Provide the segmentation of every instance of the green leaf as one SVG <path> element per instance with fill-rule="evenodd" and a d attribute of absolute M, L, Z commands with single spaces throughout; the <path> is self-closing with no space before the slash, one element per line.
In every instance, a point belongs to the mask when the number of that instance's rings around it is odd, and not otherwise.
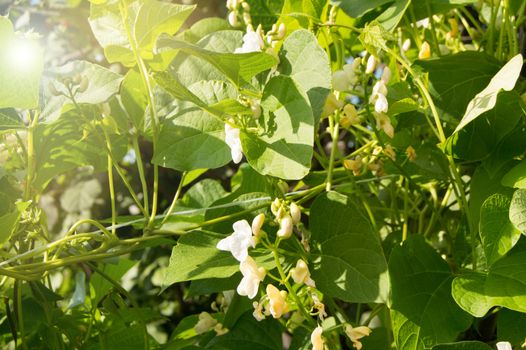
<path fill-rule="evenodd" d="M 27 201 L 25 202 L 17 202 L 12 210 L 0 216 L 0 244 L 7 242 L 11 237 L 17 227 L 20 218 L 22 214 L 29 206 L 32 202 Z"/>
<path fill-rule="evenodd" d="M 364 27 L 359 36 L 359 40 L 367 51 L 373 54 L 375 54 L 379 51 L 387 48 L 387 41 L 391 39 L 392 35 L 377 21 L 373 21 Z"/>
<path fill-rule="evenodd" d="M 193 43 L 197 43 L 201 39 L 206 36 L 215 32 L 232 29 L 228 22 L 222 18 L 212 17 L 208 17 L 199 20 L 195 23 L 188 29 L 177 35 L 177 37 L 187 42 Z"/>
<path fill-rule="evenodd" d="M 331 77 L 332 75 L 328 58 L 326 53 L 320 46 L 315 36 L 310 32 L 306 30 L 297 30 L 288 36 L 283 43 L 280 53 L 280 63 L 278 70 L 283 74 L 291 76 L 307 94 L 312 108 L 314 119 L 318 123 L 327 97 L 331 87 Z"/>
<path fill-rule="evenodd" d="M 244 131 L 240 134 L 243 150 L 250 165 L 263 175 L 270 175 L 285 179 L 300 179 L 309 173 L 313 151 L 314 133 L 314 120 L 307 97 L 291 77 L 277 76 L 270 79 L 265 86 L 261 103 L 263 112 L 260 120 L 258 133 Z"/>
<path fill-rule="evenodd" d="M 518 230 L 524 234 L 526 234 L 526 189 L 519 189 L 514 192 L 509 209 L 509 219 Z"/>
<path fill-rule="evenodd" d="M 514 346 L 518 348 L 526 341 L 526 313 L 521 313 L 514 311 L 506 309 L 501 309 L 498 314 L 497 319 L 497 339 L 500 341 L 508 341 Z"/>
<path fill-rule="evenodd" d="M 505 174 L 501 181 L 502 185 L 510 187 L 522 189 L 526 189 L 526 160 L 522 160 L 520 163 L 515 166 Z"/>
<path fill-rule="evenodd" d="M 393 0 L 379 0 L 357 1 L 335 0 L 331 0 L 331 4 L 340 7 L 345 13 L 351 17 L 357 18 L 378 7 L 388 3 Z"/>
<path fill-rule="evenodd" d="M 435 103 L 442 111 L 447 112 L 452 119 L 457 120 L 463 115 L 470 100 L 489 83 L 492 77 L 497 73 L 500 68 L 499 62 L 487 54 L 473 51 L 468 51 L 452 55 L 448 55 L 435 59 L 416 61 L 415 65 L 421 67 L 428 73 L 429 83 L 429 89 Z"/>
<path fill-rule="evenodd" d="M 25 125 L 18 114 L 14 109 L 9 108 L 7 109 L 0 109 L 0 131 L 21 129 L 25 127 Z"/>
<path fill-rule="evenodd" d="M 412 2 L 409 0 L 395 0 L 393 4 L 389 7 L 379 16 L 375 19 L 388 31 L 393 32 L 398 25 L 406 11 Z"/>
<path fill-rule="evenodd" d="M 483 317 L 493 306 L 501 306 L 513 310 L 526 313 L 526 252 L 522 251 L 517 253 L 512 252 L 495 263 L 490 267 L 488 273 L 470 273 L 458 276 L 454 279 L 452 289 L 452 294 L 456 302 L 466 311 L 476 317 Z"/>
<path fill-rule="evenodd" d="M 98 269 L 101 271 L 107 276 L 116 281 L 120 281 L 123 275 L 138 263 L 129 259 L 119 258 L 116 264 L 108 263 L 101 266 L 99 264 Z M 91 284 L 93 293 L 90 296 L 92 300 L 92 305 L 97 305 L 108 292 L 112 289 L 113 285 L 99 273 L 94 272 L 90 279 L 90 284 Z"/>
<path fill-rule="evenodd" d="M 440 344 L 433 347 L 432 350 L 491 350 L 492 348 L 488 345 L 485 343 L 478 341 L 463 341 L 461 342 L 445 344 Z"/>
<path fill-rule="evenodd" d="M 488 265 L 492 264 L 496 261 L 504 256 L 517 242 L 520 237 L 520 232 L 513 225 L 509 218 L 510 204 L 511 202 L 510 197 L 500 194 L 494 194 L 485 200 L 481 208 L 480 221 L 480 234 Z"/>
<path fill-rule="evenodd" d="M 234 84 L 241 87 L 250 83 L 251 79 L 258 74 L 267 70 L 275 66 L 278 62 L 275 57 L 269 54 L 261 52 L 244 53 L 238 54 L 217 52 L 204 49 L 199 46 L 189 43 L 167 36 L 162 36 L 157 43 L 157 48 L 160 53 L 174 51 L 181 51 L 198 57 L 206 61 L 214 66 L 230 80 Z"/>
<path fill-rule="evenodd" d="M 411 236 L 400 246 L 393 248 L 389 262 L 389 272 L 391 277 L 392 291 L 392 299 L 391 312 L 395 341 L 399 348 L 408 349 L 422 349 L 431 347 L 437 344 L 456 340 L 458 334 L 468 328 L 471 322 L 471 318 L 455 304 L 451 296 L 451 283 L 453 276 L 448 265 L 425 241 L 422 236 Z"/>
<path fill-rule="evenodd" d="M 367 218 L 359 210 L 349 197 L 335 192 L 329 192 L 318 197 L 312 205 L 310 219 L 310 229 L 312 233 L 312 241 L 320 245 L 320 253 L 314 260 L 313 278 L 316 282 L 317 288 L 325 294 L 345 301 L 362 303 L 373 302 L 386 302 L 389 291 L 389 281 L 386 262 L 378 235 L 372 228 Z"/>
<path fill-rule="evenodd" d="M 475 96 L 470 102 L 462 119 L 453 133 L 456 133 L 483 113 L 494 108 L 497 101 L 497 96 L 501 90 L 510 91 L 513 89 L 522 69 L 523 62 L 523 58 L 520 53 L 512 58 L 509 62 L 504 65 L 491 80 L 487 87 Z"/>
<path fill-rule="evenodd" d="M 434 14 L 443 13 L 447 12 L 452 9 L 477 2 L 477 0 L 419 0 L 417 1 L 413 1 L 411 5 L 413 14 L 416 20 L 418 20 L 429 17 Z"/>
<path fill-rule="evenodd" d="M 216 248 L 217 243 L 226 236 L 217 233 L 200 230 L 196 230 L 183 235 L 178 241 L 177 245 L 173 248 L 169 265 L 165 272 L 163 283 L 163 289 L 175 283 L 179 282 L 211 278 L 227 278 L 239 271 L 239 262 L 233 258 L 230 252 L 220 250 Z M 262 256 L 251 253 L 258 265 L 270 269 L 275 267 L 272 255 L 267 254 Z"/>
<path fill-rule="evenodd" d="M 498 144 L 508 139 L 507 135 L 511 133 L 518 124 L 524 113 L 520 96 L 514 91 L 499 94 L 495 107 L 483 113 L 475 120 L 467 125 L 459 131 L 450 136 L 446 142 L 445 149 L 456 158 L 473 161 L 489 158 L 496 151 Z"/>
<path fill-rule="evenodd" d="M 158 37 L 163 33 L 172 35 L 176 33 L 196 6 L 174 4 L 155 0 L 139 0 L 127 2 L 126 8 L 121 9 L 117 0 L 110 0 L 100 4 L 92 3 L 89 20 L 93 33 L 104 50 L 105 55 L 110 63 L 119 62 L 127 66 L 132 66 L 136 64 L 136 59 L 133 46 L 144 59 L 153 59 L 153 48 Z"/>
<path fill-rule="evenodd" d="M 43 70 L 43 53 L 36 40 L 14 32 L 13 25 L 7 17 L 0 16 L 0 47 L 2 48 L 0 52 L 0 75 L 2 82 L 0 85 L 0 108 L 24 108 L 28 109 L 37 107 L 39 102 L 39 92 L 41 75 Z"/>
<path fill-rule="evenodd" d="M 269 319 L 258 322 L 252 315 L 252 310 L 242 315 L 228 333 L 222 336 L 215 337 L 207 344 L 206 348 L 217 350 L 223 349 L 236 350 L 243 350 L 247 349 L 256 350 L 282 350 L 282 330 L 279 323 Z"/>
<path fill-rule="evenodd" d="M 56 79 L 73 78 L 77 75 L 84 76 L 88 81 L 86 90 L 76 92 L 75 99 L 77 103 L 96 104 L 107 102 L 111 97 L 119 92 L 120 86 L 123 79 L 121 75 L 99 65 L 84 61 L 73 61 L 50 72 Z M 54 85 L 57 90 L 65 94 L 69 94 L 66 88 L 63 84 L 55 83 Z"/>
<path fill-rule="evenodd" d="M 216 168 L 227 164 L 231 159 L 230 149 L 224 141 L 224 122 L 201 109 L 205 109 L 215 113 L 221 113 L 211 108 L 207 107 L 228 98 L 237 98 L 237 91 L 230 85 L 217 81 L 204 81 L 193 84 L 186 92 L 174 86 L 180 86 L 168 83 L 176 81 L 167 74 L 156 75 L 157 80 L 164 87 L 169 87 L 168 92 L 172 94 L 177 98 L 189 98 L 202 107 L 195 107 L 189 106 L 181 108 L 174 117 L 163 122 L 158 138 L 158 146 L 152 160 L 154 164 L 179 170 L 186 171 L 203 168 Z"/>

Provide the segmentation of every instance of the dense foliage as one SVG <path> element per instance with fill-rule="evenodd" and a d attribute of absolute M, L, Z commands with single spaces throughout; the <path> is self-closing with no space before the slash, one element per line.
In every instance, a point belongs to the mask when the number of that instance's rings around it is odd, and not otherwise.
<path fill-rule="evenodd" d="M 227 0 L 226 9 L 213 3 L 194 5 L 155 0 L 99 0 L 62 2 L 55 0 L 0 4 L 7 14 L 0 21 L 0 347 L 27 349 L 371 349 L 500 350 L 526 347 L 526 130 L 525 81 L 521 75 L 526 44 L 526 0 Z M 214 10 L 221 16 L 207 17 Z"/>

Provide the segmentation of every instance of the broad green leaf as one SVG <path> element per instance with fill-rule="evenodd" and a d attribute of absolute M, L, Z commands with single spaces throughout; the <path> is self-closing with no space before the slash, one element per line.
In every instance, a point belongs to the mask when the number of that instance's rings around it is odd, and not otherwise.
<path fill-rule="evenodd" d="M 231 26 L 226 20 L 222 18 L 212 17 L 207 17 L 200 20 L 195 23 L 188 29 L 179 34 L 177 37 L 187 42 L 193 43 L 197 43 L 201 39 L 206 36 L 215 32 L 226 30 L 231 30 Z"/>
<path fill-rule="evenodd" d="M 502 185 L 510 187 L 522 189 L 526 189 L 526 160 L 522 160 L 520 163 L 515 166 L 504 175 L 501 181 Z"/>
<path fill-rule="evenodd" d="M 484 53 L 468 51 L 452 55 L 443 56 L 439 58 L 419 61 L 415 61 L 415 65 L 421 67 L 428 73 L 429 83 L 429 89 L 434 101 L 439 108 L 455 120 L 459 120 L 464 113 L 469 102 L 477 93 L 483 90 L 500 68 L 499 62 L 492 57 Z"/>
<path fill-rule="evenodd" d="M 513 89 L 522 69 L 523 62 L 523 58 L 521 54 L 518 54 L 502 67 L 491 80 L 487 87 L 479 93 L 471 100 L 461 121 L 455 130 L 456 133 L 483 113 L 494 108 L 497 101 L 497 96 L 501 90 L 510 91 Z"/>
<path fill-rule="evenodd" d="M 178 202 L 174 210 L 174 213 L 162 227 L 162 229 L 171 230 L 180 230 L 204 221 L 205 213 L 204 209 L 208 207 L 218 200 L 226 196 L 227 192 L 223 188 L 219 181 L 210 179 L 205 179 L 192 186 Z M 181 211 L 191 210 L 192 209 L 203 209 L 202 211 L 195 214 L 184 214 L 178 215 L 177 213 Z"/>
<path fill-rule="evenodd" d="M 359 210 L 349 197 L 335 192 L 329 192 L 318 197 L 312 205 L 310 219 L 310 229 L 312 233 L 312 242 L 320 245 L 320 253 L 314 255 L 314 261 L 313 278 L 316 282 L 316 286 L 325 294 L 345 301 L 365 303 L 370 302 L 386 302 L 389 291 L 389 280 L 386 262 L 378 235 L 372 228 L 367 218 Z"/>
<path fill-rule="evenodd" d="M 416 20 L 418 20 L 429 17 L 434 14 L 445 13 L 455 8 L 462 6 L 471 4 L 477 2 L 477 0 L 420 0 L 416 1 L 412 1 L 412 8 L 411 10 Z"/>
<path fill-rule="evenodd" d="M 500 341 L 508 341 L 514 346 L 518 348 L 526 341 L 526 313 L 521 313 L 514 311 L 506 309 L 501 309 L 498 314 L 497 319 L 497 339 Z"/>
<path fill-rule="evenodd" d="M 447 263 L 425 241 L 422 236 L 411 236 L 401 246 L 393 248 L 389 262 L 389 272 L 391 277 L 392 293 L 391 313 L 395 340 L 399 348 L 408 349 L 425 349 L 440 343 L 455 341 L 458 334 L 468 328 L 471 323 L 471 317 L 459 308 L 451 296 L 451 283 L 453 276 Z"/>
<path fill-rule="evenodd" d="M 282 330 L 280 324 L 269 319 L 258 322 L 252 315 L 252 311 L 249 311 L 239 318 L 229 332 L 222 336 L 215 337 L 207 344 L 206 349 L 221 350 L 221 349 L 238 350 L 244 350 L 248 349 L 255 350 L 283 350 L 282 339 Z"/>
<path fill-rule="evenodd" d="M 521 251 L 516 253 L 512 252 L 492 265 L 487 274 L 483 273 L 469 273 L 456 277 L 453 282 L 452 289 L 452 294 L 458 305 L 471 314 L 476 317 L 483 317 L 493 306 L 501 306 L 513 310 L 526 313 L 526 251 Z"/>
<path fill-rule="evenodd" d="M 351 17 L 357 18 L 360 17 L 368 12 L 377 8 L 392 1 L 393 0 L 379 0 L 357 1 L 335 0 L 331 0 L 331 4 L 339 7 L 346 13 Z"/>
<path fill-rule="evenodd" d="M 182 52 L 173 52 L 177 55 L 171 62 L 169 66 L 168 72 L 172 75 L 185 86 L 189 86 L 199 81 L 206 80 L 217 80 L 229 82 L 229 79 L 219 70 L 213 65 L 206 60 L 199 57 Z M 244 32 L 233 30 L 224 30 L 222 31 L 214 32 L 204 37 L 195 44 L 204 49 L 218 53 L 233 53 L 235 49 L 242 46 Z"/>
<path fill-rule="evenodd" d="M 510 197 L 500 194 L 494 194 L 485 200 L 481 208 L 480 221 L 480 234 L 484 250 L 488 265 L 492 264 L 496 261 L 504 256 L 517 242 L 520 237 L 520 232 L 513 225 L 509 218 L 510 204 L 511 202 Z"/>
<path fill-rule="evenodd" d="M 127 66 L 132 66 L 136 64 L 135 51 L 146 59 L 152 59 L 154 46 L 157 39 L 163 32 L 172 35 L 176 33 L 196 6 L 182 5 L 154 0 L 138 0 L 126 2 L 127 6 L 121 8 L 118 0 L 110 0 L 100 4 L 92 3 L 89 20 L 93 33 L 104 50 L 105 55 L 110 63 L 119 62 Z"/>
<path fill-rule="evenodd" d="M 250 11 L 254 28 L 255 29 L 260 23 L 265 31 L 270 30 L 272 25 L 277 22 L 283 6 L 283 1 L 254 0 L 246 0 L 249 4 L 251 9 Z"/>
<path fill-rule="evenodd" d="M 482 114 L 475 120 L 467 125 L 462 129 L 452 135 L 447 139 L 445 147 L 448 152 L 457 158 L 470 161 L 474 161 L 489 158 L 496 149 L 498 144 L 507 138 L 507 135 L 513 131 L 524 114 L 520 97 L 515 91 L 511 92 L 504 92 L 498 95 L 496 105 L 492 109 L 487 111 Z"/>
<path fill-rule="evenodd" d="M 278 63 L 275 57 L 269 54 L 261 52 L 244 53 L 240 54 L 226 53 L 217 52 L 204 49 L 199 46 L 176 39 L 165 35 L 160 38 L 157 43 L 157 48 L 160 53 L 172 51 L 172 50 L 184 52 L 188 54 L 194 55 L 206 61 L 214 66 L 230 80 L 234 84 L 241 87 L 249 83 L 252 78 L 258 74 L 271 68 Z"/>
<path fill-rule="evenodd" d="M 270 79 L 265 86 L 261 103 L 263 113 L 260 119 L 259 130 L 255 132 L 243 131 L 241 135 L 243 150 L 250 165 L 263 175 L 270 175 L 285 179 L 301 179 L 309 172 L 313 150 L 314 134 L 314 120 L 308 100 L 306 95 L 292 78 L 284 76 L 277 76 Z"/>
<path fill-rule="evenodd" d="M 444 344 L 440 344 L 433 347 L 432 350 L 491 350 L 492 348 L 488 345 L 485 343 L 478 341 L 463 341 L 461 342 Z"/>
<path fill-rule="evenodd" d="M 319 121 L 325 102 L 331 87 L 331 77 L 332 75 L 328 58 L 326 53 L 320 46 L 315 36 L 310 32 L 306 30 L 297 30 L 288 36 L 283 43 L 280 53 L 280 63 L 278 70 L 283 74 L 291 76 L 308 95 L 316 123 Z"/>
<path fill-rule="evenodd" d="M 409 0 L 396 0 L 380 15 L 376 19 L 387 31 L 392 32 L 398 25 L 406 11 L 412 2 Z"/>
<path fill-rule="evenodd" d="M 0 245 L 8 241 L 14 232 L 16 228 L 21 215 L 29 206 L 32 202 L 17 202 L 14 207 L 8 212 L 0 216 Z"/>
<path fill-rule="evenodd" d="M 526 189 L 519 189 L 514 192 L 509 208 L 509 218 L 511 222 L 515 227 L 517 229 L 524 234 L 526 234 Z"/>
<path fill-rule="evenodd" d="M 2 48 L 0 52 L 0 78 L 2 83 L 0 85 L 0 108 L 37 108 L 39 101 L 39 92 L 41 75 L 43 70 L 43 53 L 36 40 L 28 36 L 26 37 L 20 34 L 14 32 L 13 25 L 7 17 L 0 16 L 0 47 Z"/>
<path fill-rule="evenodd" d="M 0 109 L 0 131 L 21 129 L 25 127 L 25 125 L 18 114 L 14 109 L 8 108 L 10 109 Z"/>
<path fill-rule="evenodd" d="M 123 78 L 121 75 L 99 65 L 84 61 L 73 61 L 53 71 L 52 74 L 55 78 L 60 79 L 68 78 L 72 79 L 77 75 L 84 76 L 87 80 L 87 87 L 85 91 L 78 91 L 75 95 L 75 99 L 77 103 L 96 104 L 102 103 L 107 101 L 114 95 L 118 93 Z M 67 94 L 67 89 L 63 84 L 55 83 L 54 85 L 57 91 Z"/>
<path fill-rule="evenodd" d="M 209 106 L 228 98 L 237 98 L 237 91 L 230 85 L 217 81 L 204 81 L 193 84 L 189 89 L 179 90 L 168 83 L 176 81 L 167 74 L 156 75 L 156 79 L 163 87 L 167 87 L 169 92 L 177 98 L 191 100 L 200 107 L 187 106 L 176 113 L 174 117 L 164 121 L 158 139 L 158 146 L 152 160 L 154 164 L 179 170 L 186 171 L 203 168 L 216 168 L 227 164 L 231 159 L 230 149 L 224 141 L 224 122 L 202 109 L 209 110 L 215 114 L 221 112 L 216 112 L 214 108 Z"/>
<path fill-rule="evenodd" d="M 192 231 L 180 237 L 177 244 L 173 249 L 169 265 L 165 272 L 163 283 L 163 288 L 166 288 L 174 283 L 195 280 L 210 278 L 227 278 L 239 272 L 239 262 L 233 258 L 230 252 L 220 250 L 216 248 L 217 243 L 227 236 L 212 232 L 196 230 L 198 231 Z M 272 255 L 262 255 L 251 252 L 251 256 L 255 259 L 258 265 L 270 269 L 274 268 L 274 261 Z"/>
<path fill-rule="evenodd" d="M 123 275 L 128 271 L 135 265 L 137 264 L 136 262 L 125 258 L 118 259 L 116 264 L 108 263 L 98 266 L 98 269 L 102 271 L 105 275 L 116 281 L 120 281 Z M 103 298 L 110 291 L 113 286 L 108 280 L 101 276 L 101 274 L 94 272 L 90 279 L 90 283 L 92 287 L 92 292 L 93 292 L 90 296 L 92 300 L 92 305 L 97 305 Z"/>
<path fill-rule="evenodd" d="M 484 160 L 483 164 L 484 166 L 491 176 L 493 176 L 502 169 L 502 167 L 514 160 L 522 154 L 522 150 L 526 149 L 526 128 L 523 127 L 522 123 L 517 123 L 514 129 L 508 134 L 497 144 L 490 157 Z M 501 181 L 502 185 L 508 186 L 502 179 Z M 510 187 L 514 187 L 512 184 Z"/>

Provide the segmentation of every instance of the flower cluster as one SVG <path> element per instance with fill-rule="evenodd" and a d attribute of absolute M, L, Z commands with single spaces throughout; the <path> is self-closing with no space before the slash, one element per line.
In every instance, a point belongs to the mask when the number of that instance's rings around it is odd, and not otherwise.
<path fill-rule="evenodd" d="M 265 218 L 263 213 L 254 219 L 251 226 L 246 220 L 237 221 L 233 225 L 234 232 L 229 236 L 219 241 L 216 246 L 218 249 L 231 252 L 235 259 L 240 261 L 240 270 L 243 276 L 241 281 L 237 288 L 238 295 L 248 296 L 251 300 L 255 297 L 258 291 L 260 282 L 264 280 L 267 271 L 262 267 L 258 267 L 254 259 L 248 255 L 248 249 L 256 246 L 258 236 Z"/>
<path fill-rule="evenodd" d="M 227 0 L 226 6 L 229 11 L 228 16 L 228 20 L 231 26 L 238 27 L 241 23 L 240 18 L 245 25 L 251 25 L 252 21 L 250 13 L 250 5 L 246 1 L 242 0 Z"/>

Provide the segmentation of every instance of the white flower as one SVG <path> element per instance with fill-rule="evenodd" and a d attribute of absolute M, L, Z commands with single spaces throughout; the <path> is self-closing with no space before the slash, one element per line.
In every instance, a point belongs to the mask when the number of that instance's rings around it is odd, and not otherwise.
<path fill-rule="evenodd" d="M 259 34 L 257 32 L 253 31 L 248 31 L 243 37 L 243 42 L 242 47 L 235 49 L 234 53 L 241 53 L 260 52 L 264 46 L 264 44 L 263 40 Z"/>
<path fill-rule="evenodd" d="M 245 261 L 241 262 L 240 266 L 240 270 L 243 276 L 241 281 L 237 288 L 237 294 L 244 296 L 248 296 L 251 300 L 255 297 L 258 292 L 259 284 L 265 277 L 266 272 L 263 267 L 258 267 L 255 261 L 249 256 L 248 256 Z"/>
<path fill-rule="evenodd" d="M 387 95 L 388 92 L 384 79 L 377 81 L 373 87 L 372 93 L 373 95 L 374 96 L 378 94 Z"/>
<path fill-rule="evenodd" d="M 281 291 L 273 285 L 269 284 L 266 289 L 266 292 L 269 299 L 269 304 L 270 312 L 275 319 L 281 318 L 281 316 L 289 311 L 289 307 L 286 301 L 287 295 L 287 291 Z"/>
<path fill-rule="evenodd" d="M 497 350 L 512 350 L 512 348 L 511 343 L 507 342 L 499 342 L 495 345 L 497 346 Z"/>
<path fill-rule="evenodd" d="M 228 21 L 231 26 L 235 27 L 239 24 L 237 16 L 237 12 L 235 11 L 233 11 L 228 14 Z"/>
<path fill-rule="evenodd" d="M 290 237 L 293 231 L 293 223 L 292 219 L 290 215 L 286 215 L 281 219 L 280 224 L 280 228 L 277 232 L 277 236 L 286 239 Z"/>
<path fill-rule="evenodd" d="M 240 137 L 240 131 L 238 128 L 232 127 L 229 123 L 225 123 L 225 141 L 231 150 L 232 161 L 236 164 L 240 162 L 243 156 L 243 152 Z"/>
<path fill-rule="evenodd" d="M 212 317 L 209 313 L 205 312 L 201 312 L 199 316 L 197 324 L 194 327 L 195 332 L 198 334 L 206 333 L 207 332 L 214 328 L 215 325 L 218 324 L 218 321 Z"/>
<path fill-rule="evenodd" d="M 386 98 L 383 94 L 379 93 L 378 92 L 375 104 L 375 111 L 378 113 L 386 113 L 388 110 L 388 102 Z"/>
<path fill-rule="evenodd" d="M 315 287 L 315 283 L 312 279 L 310 275 L 310 270 L 309 272 L 308 266 L 304 260 L 300 259 L 297 262 L 297 263 L 295 268 L 291 269 L 291 275 L 295 283 L 299 284 L 303 284 L 304 282 L 307 286 L 311 287 Z"/>
<path fill-rule="evenodd" d="M 366 69 L 365 73 L 368 74 L 370 74 L 374 72 L 376 68 L 376 58 L 372 55 L 370 55 L 367 61 Z"/>
<path fill-rule="evenodd" d="M 371 332 L 372 332 L 370 328 L 365 326 L 353 327 L 349 324 L 345 327 L 345 332 L 350 339 L 353 343 L 353 347 L 357 349 L 357 350 L 361 350 L 362 346 L 360 339 L 366 336 L 369 336 Z"/>
<path fill-rule="evenodd" d="M 324 340 L 323 342 L 322 334 L 323 330 L 321 326 L 319 326 L 315 328 L 311 334 L 311 342 L 313 346 L 312 349 L 315 350 L 323 350 L 324 348 Z"/>
<path fill-rule="evenodd" d="M 428 16 L 427 18 L 425 18 L 416 22 L 417 27 L 429 28 L 430 24 L 430 20 Z"/>
<path fill-rule="evenodd" d="M 230 251 L 234 257 L 236 259 L 241 262 L 245 261 L 248 256 L 248 248 L 250 247 L 254 248 L 256 244 L 255 239 L 253 236 L 251 227 L 246 220 L 239 220 L 241 221 L 236 221 L 233 225 L 234 232 L 229 236 L 223 239 L 217 243 L 216 247 L 221 250 L 226 251 Z"/>

